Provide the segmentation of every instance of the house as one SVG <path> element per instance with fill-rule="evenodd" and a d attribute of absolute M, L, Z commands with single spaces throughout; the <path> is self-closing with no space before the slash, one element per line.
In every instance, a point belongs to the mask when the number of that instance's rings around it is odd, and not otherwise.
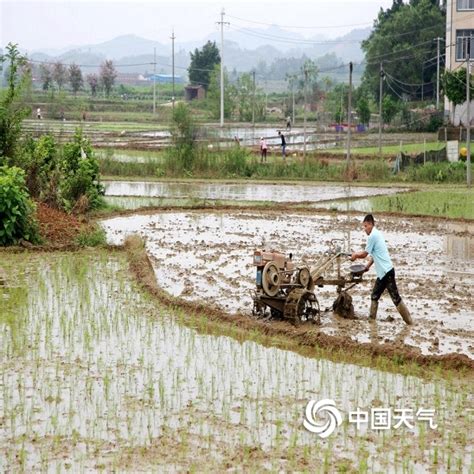
<path fill-rule="evenodd" d="M 447 0 L 446 5 L 446 70 L 454 71 L 461 67 L 465 68 L 468 48 L 472 45 L 470 49 L 471 63 L 471 73 L 474 62 L 474 0 Z M 449 114 L 450 119 L 456 127 L 466 116 L 467 109 L 466 104 L 462 104 L 455 107 L 445 97 L 445 114 Z M 471 117 L 474 117 L 474 105 L 471 101 Z M 473 38 L 469 41 L 468 42 L 468 38 Z"/>
<path fill-rule="evenodd" d="M 185 87 L 185 99 L 186 101 L 190 101 L 196 99 L 200 100 L 205 98 L 205 88 L 201 85 L 189 85 Z"/>
<path fill-rule="evenodd" d="M 150 74 L 147 76 L 148 80 L 149 80 L 153 82 L 154 79 L 157 84 L 172 84 L 173 82 L 173 78 L 174 76 L 174 81 L 176 84 L 181 83 L 183 82 L 183 78 L 180 76 L 168 74 Z"/>

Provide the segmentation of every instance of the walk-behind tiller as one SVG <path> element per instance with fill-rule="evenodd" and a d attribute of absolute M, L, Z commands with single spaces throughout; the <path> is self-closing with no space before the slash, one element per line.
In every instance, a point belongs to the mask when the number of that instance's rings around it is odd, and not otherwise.
<path fill-rule="evenodd" d="M 295 325 L 309 321 L 320 325 L 320 307 L 314 288 L 329 285 L 336 285 L 337 297 L 333 304 L 333 311 L 344 318 L 354 318 L 354 309 L 351 295 L 347 292 L 360 282 L 366 266 L 360 264 L 352 265 L 344 276 L 341 272 L 341 262 L 343 258 L 347 258 L 350 254 L 342 252 L 339 248 L 323 254 L 311 270 L 306 264 L 296 265 L 293 261 L 293 257 L 291 253 L 287 256 L 277 251 L 255 250 L 252 263 L 257 267 L 256 278 L 256 289 L 252 295 L 254 303 L 253 315 L 260 318 L 288 319 Z"/>

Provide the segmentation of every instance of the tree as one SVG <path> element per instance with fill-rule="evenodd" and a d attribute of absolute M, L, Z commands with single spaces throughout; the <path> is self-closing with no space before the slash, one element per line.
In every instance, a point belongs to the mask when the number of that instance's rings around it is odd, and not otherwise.
<path fill-rule="evenodd" d="M 220 115 L 220 65 L 216 65 L 210 77 L 207 96 L 206 99 L 207 104 L 214 118 L 218 118 Z M 225 70 L 224 75 L 224 117 L 229 119 L 235 106 L 235 100 L 236 92 L 235 87 L 229 84 L 227 72 Z"/>
<path fill-rule="evenodd" d="M 42 84 L 42 90 L 47 91 L 52 88 L 53 84 L 53 81 L 51 69 L 49 65 L 45 64 L 41 64 L 39 70 L 39 72 Z"/>
<path fill-rule="evenodd" d="M 400 109 L 399 103 L 389 95 L 387 95 L 383 98 L 382 105 L 382 116 L 383 122 L 389 124 L 393 119 Z"/>
<path fill-rule="evenodd" d="M 58 87 L 58 90 L 61 90 L 64 84 L 66 83 L 67 79 L 67 70 L 65 66 L 59 61 L 53 64 L 52 73 L 53 80 L 55 81 Z"/>
<path fill-rule="evenodd" d="M 86 80 L 91 90 L 91 94 L 92 96 L 96 96 L 97 91 L 99 84 L 99 80 L 96 74 L 89 74 L 88 76 L 87 74 Z"/>
<path fill-rule="evenodd" d="M 300 69 L 300 73 L 299 88 L 303 95 L 304 94 L 305 82 L 305 75 L 306 77 L 307 97 L 309 102 L 316 101 L 318 93 L 319 88 L 318 81 L 318 69 L 315 63 L 311 59 L 306 59 Z"/>
<path fill-rule="evenodd" d="M 70 65 L 69 70 L 69 81 L 74 94 L 76 96 L 78 91 L 82 88 L 83 84 L 83 80 L 81 68 L 74 63 Z"/>
<path fill-rule="evenodd" d="M 368 99 L 364 96 L 363 96 L 359 98 L 359 99 L 356 106 L 357 113 L 359 117 L 359 120 L 361 124 L 368 125 L 370 121 L 371 114 Z"/>
<path fill-rule="evenodd" d="M 385 10 L 381 9 L 374 25 L 374 29 L 368 39 L 361 44 L 365 53 L 366 67 L 362 81 L 367 83 L 372 94 L 378 101 L 380 63 L 383 62 L 383 68 L 388 78 L 393 77 L 406 83 L 401 84 L 392 79 L 392 87 L 395 92 L 390 89 L 386 92 L 393 96 L 407 94 L 413 97 L 421 96 L 421 88 L 418 84 L 431 81 L 436 75 L 436 61 L 426 62 L 429 58 L 435 57 L 437 53 L 437 45 L 433 38 L 445 36 L 445 13 L 434 0 L 411 0 L 405 4 L 402 0 L 394 0 L 391 8 Z"/>
<path fill-rule="evenodd" d="M 467 98 L 466 95 L 466 68 L 460 68 L 455 71 L 446 71 L 443 76 L 442 81 L 442 88 L 444 93 L 449 100 L 451 102 L 455 105 L 461 104 L 465 102 Z M 474 88 L 471 81 L 470 88 L 470 97 L 474 99 Z"/>
<path fill-rule="evenodd" d="M 21 131 L 21 123 L 30 113 L 29 109 L 23 106 L 19 100 L 27 84 L 29 79 L 26 74 L 21 74 L 22 69 L 26 64 L 26 58 L 20 54 L 16 44 L 10 43 L 6 46 L 6 54 L 0 57 L 0 62 L 7 62 L 8 69 L 7 86 L 6 91 L 1 91 L 0 96 L 0 165 L 7 164 L 8 160 L 13 160 L 17 144 Z"/>
<path fill-rule="evenodd" d="M 105 93 L 107 97 L 109 96 L 114 84 L 117 74 L 112 60 L 107 60 L 101 65 L 100 74 L 100 81 L 104 87 Z"/>
<path fill-rule="evenodd" d="M 216 65 L 219 65 L 221 60 L 219 51 L 215 42 L 208 41 L 201 50 L 196 48 L 194 53 L 190 52 L 191 61 L 188 69 L 189 79 L 191 83 L 196 85 L 200 84 L 207 90 L 210 84 L 210 78 L 212 71 L 214 71 Z"/>
<path fill-rule="evenodd" d="M 263 90 L 259 87 L 255 87 L 255 92 L 252 76 L 248 73 L 244 73 L 239 77 L 233 90 L 235 91 L 235 97 L 234 102 L 240 121 L 251 121 L 253 112 L 256 120 L 260 120 L 264 118 L 265 107 Z"/>

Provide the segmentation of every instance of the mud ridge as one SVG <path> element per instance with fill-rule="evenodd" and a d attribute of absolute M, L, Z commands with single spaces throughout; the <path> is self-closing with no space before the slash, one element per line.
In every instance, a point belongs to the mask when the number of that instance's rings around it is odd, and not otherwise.
<path fill-rule="evenodd" d="M 414 363 L 423 367 L 439 367 L 448 369 L 473 371 L 474 367 L 474 360 L 463 354 L 423 355 L 417 349 L 390 343 L 379 344 L 371 343 L 359 343 L 347 337 L 328 335 L 323 333 L 313 326 L 303 326 L 297 328 L 287 322 L 266 322 L 241 314 L 230 315 L 223 310 L 202 303 L 187 301 L 171 295 L 161 288 L 157 283 L 151 262 L 145 250 L 145 243 L 138 235 L 127 237 L 124 244 L 132 274 L 144 289 L 159 300 L 161 304 L 183 310 L 187 313 L 201 316 L 211 322 L 223 323 L 231 328 L 238 329 L 244 338 L 246 333 L 250 334 L 257 332 L 263 336 L 276 337 L 291 344 L 304 348 L 320 348 L 332 352 L 339 352 L 347 354 L 358 354 L 374 358 L 387 358 L 401 365 L 407 363 Z"/>

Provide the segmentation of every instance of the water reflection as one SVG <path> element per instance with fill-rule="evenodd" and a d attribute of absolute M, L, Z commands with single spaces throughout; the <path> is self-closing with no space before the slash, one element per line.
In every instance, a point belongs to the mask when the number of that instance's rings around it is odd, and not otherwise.
<path fill-rule="evenodd" d="M 299 202 L 317 202 L 345 198 L 355 198 L 385 194 L 394 194 L 404 190 L 400 188 L 387 188 L 381 189 L 373 187 L 347 187 L 335 185 L 329 186 L 322 185 L 282 184 L 277 185 L 269 184 L 253 184 L 197 183 L 142 182 L 124 181 L 104 181 L 106 196 L 132 196 L 178 198 L 190 198 L 245 201 Z M 348 203 L 339 203 L 345 207 Z"/>

